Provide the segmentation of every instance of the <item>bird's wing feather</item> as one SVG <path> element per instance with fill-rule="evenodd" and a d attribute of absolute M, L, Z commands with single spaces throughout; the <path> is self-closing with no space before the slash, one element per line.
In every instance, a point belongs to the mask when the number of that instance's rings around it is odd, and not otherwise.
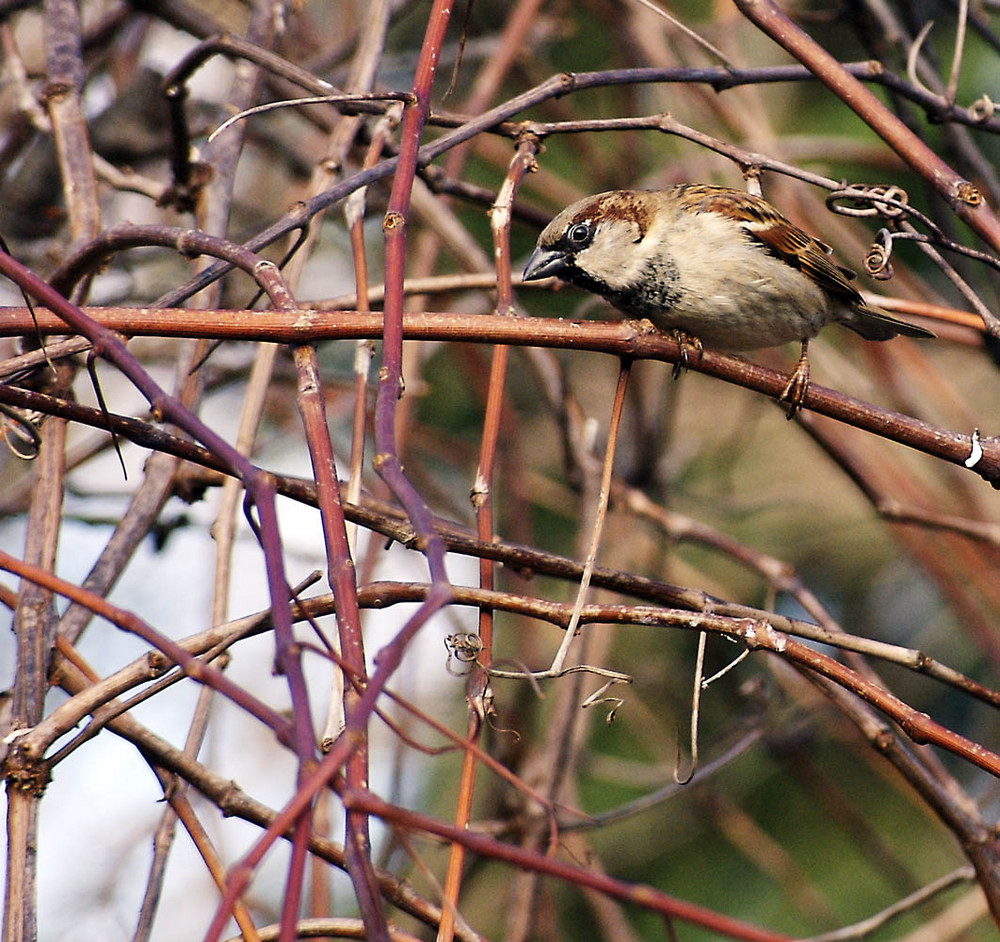
<path fill-rule="evenodd" d="M 828 248 L 825 244 L 811 237 L 764 201 L 750 195 L 720 188 L 715 190 L 705 187 L 708 194 L 700 204 L 703 210 L 712 211 L 740 220 L 747 234 L 772 254 L 811 277 L 820 287 L 849 304 L 861 305 L 863 301 L 859 292 L 851 282 L 854 273 L 831 262 L 827 256 Z"/>
<path fill-rule="evenodd" d="M 766 202 L 753 196 L 724 188 L 706 186 L 691 188 L 697 193 L 698 207 L 700 211 L 712 211 L 740 221 L 745 232 L 774 255 L 802 271 L 831 295 L 849 306 L 852 314 L 841 317 L 841 322 L 869 340 L 885 340 L 898 335 L 920 338 L 931 338 L 935 336 L 931 331 L 905 322 L 865 305 L 862 295 L 851 283 L 856 274 L 829 261 L 829 247 L 797 227 Z"/>

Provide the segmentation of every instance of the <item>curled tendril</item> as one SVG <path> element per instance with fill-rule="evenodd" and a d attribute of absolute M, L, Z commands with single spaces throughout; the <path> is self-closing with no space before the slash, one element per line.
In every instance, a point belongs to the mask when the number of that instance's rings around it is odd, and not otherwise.
<path fill-rule="evenodd" d="M 476 633 L 460 632 L 445 637 L 444 643 L 448 653 L 446 668 L 452 674 L 459 676 L 465 672 L 452 670 L 452 659 L 456 660 L 461 664 L 473 663 L 482 649 L 482 640 Z"/>
<path fill-rule="evenodd" d="M 40 432 L 38 427 L 43 417 L 41 413 L 17 409 L 4 405 L 0 405 L 0 434 L 10 451 L 15 457 L 25 460 L 33 460 L 37 458 L 41 442 Z"/>
<path fill-rule="evenodd" d="M 613 725 L 618 710 L 625 702 L 623 698 L 606 694 L 614 684 L 631 682 L 630 681 L 619 678 L 612 678 L 587 698 L 581 705 L 583 709 L 600 704 L 610 704 L 610 709 L 605 718 L 607 726 Z"/>
<path fill-rule="evenodd" d="M 898 218 L 912 212 L 906 191 L 895 185 L 867 185 L 853 184 L 831 192 L 826 199 L 826 205 L 832 211 L 842 215 L 856 217 L 873 217 L 878 216 L 888 219 Z"/>
<path fill-rule="evenodd" d="M 989 120 L 994 116 L 996 109 L 996 104 L 992 101 L 988 95 L 984 93 L 974 102 L 967 108 L 971 119 L 978 123 L 984 123 Z"/>
<path fill-rule="evenodd" d="M 864 265 L 867 274 L 878 280 L 889 280 L 893 275 L 893 270 L 890 261 L 893 237 L 888 229 L 883 228 L 876 234 L 876 239 L 865 256 Z"/>

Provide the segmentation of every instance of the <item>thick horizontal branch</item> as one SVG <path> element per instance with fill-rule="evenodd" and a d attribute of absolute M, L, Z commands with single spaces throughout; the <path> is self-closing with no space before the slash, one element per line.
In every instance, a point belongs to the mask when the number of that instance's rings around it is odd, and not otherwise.
<path fill-rule="evenodd" d="M 874 656 L 948 683 L 995 707 L 1000 703 L 1000 695 L 919 651 L 861 637 L 829 631 L 809 622 L 717 598 L 661 582 L 634 583 L 631 574 L 597 567 L 593 584 L 626 593 L 630 590 L 665 600 L 660 605 L 587 603 L 580 612 L 580 624 L 627 625 L 713 631 L 739 640 L 752 631 L 756 647 L 769 649 L 858 693 L 854 684 L 844 683 L 844 676 L 834 676 L 833 658 L 801 644 L 787 651 L 792 636 Z M 32 755 L 45 755 L 52 743 L 102 706 L 149 681 L 161 678 L 176 662 L 161 651 L 152 651 L 62 703 L 19 739 L 23 748 Z M 573 604 L 495 590 L 455 586 L 453 605 L 482 607 L 517 614 L 565 629 L 573 618 Z M 177 640 L 179 646 L 193 656 L 214 654 L 241 640 L 273 629 L 268 611 L 264 610 Z M 360 607 L 383 610 L 396 605 L 425 601 L 430 587 L 426 583 L 380 581 L 359 586 Z M 492 544 L 501 562 L 531 555 L 537 572 L 553 576 L 580 575 L 581 564 L 558 555 L 498 541 Z M 335 611 L 333 594 L 324 594 L 294 602 L 291 615 L 295 621 L 319 618 Z M 884 702 L 875 703 L 903 726 L 915 726 L 908 718 L 914 711 L 883 689 Z M 950 749 L 950 732 L 939 727 L 936 741 Z M 764 635 L 766 644 L 757 639 L 759 625 L 767 625 L 780 635 Z M 440 533 L 451 551 L 458 549 L 449 538 L 450 530 L 442 525 Z M 347 506 L 350 518 L 364 517 L 362 510 Z M 392 526 L 386 522 L 380 532 L 392 532 Z M 989 770 L 1000 775 L 1000 763 Z"/>
<path fill-rule="evenodd" d="M 130 336 L 159 336 L 289 343 L 309 343 L 339 339 L 379 339 L 382 329 L 382 314 L 304 309 L 279 311 L 159 309 L 158 308 L 86 308 L 86 313 L 104 326 Z M 589 350 L 623 357 L 676 363 L 682 353 L 672 338 L 654 330 L 646 331 L 631 321 L 575 321 L 540 318 L 501 318 L 486 314 L 419 313 L 404 316 L 404 337 L 409 340 L 447 341 Z M 971 469 L 996 488 L 1000 488 L 1000 439 L 973 439 L 972 435 L 946 429 L 891 410 L 886 410 L 811 382 L 802 407 L 948 462 L 969 468 L 970 458 L 977 458 Z M 699 358 L 692 358 L 688 368 L 778 399 L 787 384 L 787 376 L 742 358 L 706 349 Z M 36 331 L 27 308 L 0 308 L 0 336 L 31 336 Z M 35 312 L 41 334 L 66 334 L 67 326 L 47 310 Z"/>
<path fill-rule="evenodd" d="M 782 657 L 800 667 L 825 677 L 854 693 L 894 721 L 912 741 L 941 747 L 996 776 L 1000 776 L 1000 755 L 934 721 L 930 716 L 913 708 L 880 685 L 869 680 L 830 656 L 790 637 L 775 625 L 787 621 L 781 618 L 735 617 L 711 611 L 691 612 L 659 607 L 604 605 L 585 606 L 588 622 L 684 628 L 721 634 L 742 642 L 751 650 L 765 650 Z M 489 593 L 479 590 L 481 602 L 535 616 L 545 614 L 559 618 L 567 624 L 572 614 L 572 606 L 533 599 L 521 599 L 509 593 Z M 394 592 L 409 600 L 418 600 L 430 587 L 378 583 L 376 596 L 382 603 L 391 600 Z M 810 626 L 803 625 L 803 635 L 815 635 Z M 455 590 L 474 597 L 478 590 Z M 830 640 L 836 645 L 837 635 L 829 635 Z"/>

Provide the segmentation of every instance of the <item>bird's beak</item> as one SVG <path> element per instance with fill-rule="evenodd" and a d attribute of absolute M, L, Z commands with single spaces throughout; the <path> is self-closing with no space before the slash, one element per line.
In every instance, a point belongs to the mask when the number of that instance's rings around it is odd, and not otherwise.
<path fill-rule="evenodd" d="M 568 265 L 568 255 L 564 252 L 537 247 L 532 253 L 527 262 L 522 276 L 524 281 L 535 280 L 550 276 L 560 275 Z"/>

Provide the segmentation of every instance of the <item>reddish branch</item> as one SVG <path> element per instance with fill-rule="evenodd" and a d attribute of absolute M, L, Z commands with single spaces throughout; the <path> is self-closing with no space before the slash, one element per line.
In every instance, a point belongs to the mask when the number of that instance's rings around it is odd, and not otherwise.
<path fill-rule="evenodd" d="M 90 310 L 105 324 L 126 335 L 186 336 L 293 343 L 310 340 L 378 338 L 384 321 L 381 314 L 344 311 L 203 311 L 109 308 Z M 408 314 L 402 320 L 402 335 L 409 339 L 471 342 L 591 350 L 638 359 L 654 359 L 676 364 L 680 353 L 675 340 L 657 332 L 645 332 L 629 322 L 580 322 L 531 318 L 499 318 L 483 315 L 451 314 Z M 962 467 L 976 454 L 971 433 L 952 431 L 842 394 L 812 382 L 804 398 L 804 408 Z M 735 356 L 705 350 L 700 358 L 688 364 L 690 369 L 778 399 L 788 379 L 783 374 Z M 971 469 L 994 487 L 1000 486 L 1000 438 L 983 438 L 979 442 L 983 454 Z M 29 312 L 22 308 L 0 309 L 0 336 L 31 333 Z M 38 311 L 38 323 L 43 333 L 66 332 L 65 324 L 45 311 Z"/>
<path fill-rule="evenodd" d="M 981 192 L 974 184 L 960 176 L 898 117 L 885 107 L 883 103 L 836 59 L 790 19 L 772 0 L 735 0 L 737 7 L 757 26 L 797 59 L 847 105 L 898 154 L 900 158 L 934 186 L 959 216 L 996 252 L 1000 252 L 1000 222 L 983 200 Z"/>
<path fill-rule="evenodd" d="M 368 723 L 410 640 L 432 614 L 453 601 L 480 607 L 488 652 L 490 610 L 502 606 L 565 626 L 565 607 L 492 592 L 492 567 L 484 561 L 482 589 L 453 592 L 447 584 L 443 555 L 447 547 L 573 579 L 580 572 L 570 561 L 492 540 L 490 490 L 502 404 L 503 357 L 509 344 L 596 350 L 620 357 L 677 360 L 674 341 L 626 324 L 584 324 L 460 315 L 402 315 L 403 279 L 410 190 L 416 175 L 438 156 L 486 131 L 513 137 L 526 127 L 513 122 L 525 109 L 581 89 L 648 82 L 700 82 L 720 90 L 743 83 L 820 78 L 947 198 L 955 210 L 994 250 L 1000 250 L 1000 225 L 973 185 L 956 174 L 869 93 L 862 81 L 879 82 L 924 107 L 929 115 L 997 132 L 1000 119 L 959 108 L 882 70 L 878 63 L 838 64 L 768 0 L 736 0 L 746 15 L 806 65 L 763 69 L 630 69 L 559 75 L 472 119 L 431 110 L 431 89 L 450 9 L 448 0 L 436 0 L 411 92 L 406 94 L 399 152 L 295 208 L 242 247 L 188 229 L 116 226 L 67 259 L 48 287 L 4 255 L 0 267 L 56 313 L 39 312 L 42 332 L 82 334 L 147 396 L 155 421 L 169 420 L 203 444 L 186 441 L 139 420 L 110 415 L 109 424 L 127 438 L 241 478 L 253 505 L 267 569 L 280 666 L 288 676 L 296 716 L 291 724 L 175 644 L 101 599 L 7 555 L 2 564 L 133 631 L 185 667 L 189 675 L 222 691 L 269 726 L 300 760 L 301 787 L 284 811 L 257 822 L 270 827 L 236 870 L 220 912 L 220 920 L 276 837 L 297 833 L 297 859 L 304 855 L 311 801 L 333 781 L 340 788 L 349 814 L 348 860 L 368 939 L 389 938 L 376 887 L 385 880 L 371 869 L 361 825 L 372 813 L 399 827 L 437 835 L 460 847 L 554 876 L 741 938 L 781 938 L 665 896 L 469 833 L 464 806 L 453 827 L 383 802 L 363 788 L 361 756 Z M 276 479 L 241 456 L 150 379 L 112 329 L 127 334 L 268 340 L 296 345 L 301 411 L 317 483 Z M 478 540 L 434 518 L 405 475 L 395 439 L 396 401 L 403 391 L 402 343 L 407 338 L 497 344 L 480 471 L 484 499 Z M 347 729 L 318 767 L 312 768 L 314 741 L 282 566 L 273 496 L 280 490 L 318 503 L 323 515 L 331 582 L 348 674 L 363 678 L 358 606 L 411 599 L 424 604 L 379 657 L 375 673 L 348 696 Z M 690 590 L 600 570 L 593 581 L 704 609 L 702 613 L 637 606 L 589 606 L 584 618 L 725 632 L 790 661 L 822 681 L 843 712 L 868 728 L 873 745 L 890 753 L 903 741 L 890 723 L 878 727 L 857 709 L 859 697 L 896 722 L 916 742 L 933 742 L 998 775 L 1000 758 L 908 706 L 865 675 L 775 630 L 789 620 L 745 610 Z M 310 223 L 319 211 L 361 187 L 395 174 L 386 220 L 386 315 L 298 310 L 275 268 L 252 251 Z M 133 245 L 157 244 L 222 260 L 163 299 L 166 305 L 178 303 L 235 265 L 253 274 L 268 289 L 275 311 L 102 310 L 90 318 L 61 298 L 99 267 L 107 256 Z M 300 344 L 359 337 L 384 339 L 376 415 L 376 465 L 405 509 L 346 505 L 341 500 L 314 351 Z M 1000 442 L 944 429 L 813 385 L 804 404 L 812 410 L 974 471 L 996 487 L 1000 485 Z M 52 44 L 47 95 L 64 177 L 86 187 L 67 186 L 72 233 L 81 239 L 97 227 L 87 131 L 71 87 L 82 84 L 78 49 Z M 343 525 L 349 517 L 424 552 L 432 585 L 367 585 L 359 597 Z M 219 52 L 258 63 L 275 75 L 319 92 L 325 86 L 305 70 L 243 41 L 216 37 L 195 51 L 168 80 L 180 116 L 180 82 L 209 55 Z M 741 163 L 787 170 L 780 162 L 691 133 L 668 117 L 533 124 L 541 134 L 648 127 L 691 138 Z M 775 397 L 786 377 L 738 358 L 707 351 L 691 368 Z M 0 386 L 0 400 L 104 428 L 102 414 L 62 398 Z M 977 864 L 984 885 L 990 884 L 996 837 L 971 825 L 949 823 Z M 73 39 L 80 29 L 66 0 L 53 0 L 48 5 L 54 38 Z M 511 309 L 509 248 L 505 229 L 498 235 L 499 308 Z M 23 308 L 0 312 L 0 333 L 32 335 L 33 325 Z M 946 821 L 964 796 L 930 797 L 924 780 L 920 792 Z M 192 184 L 186 136 L 174 155 L 182 189 Z M 283 931 L 288 936 L 300 886 L 289 886 Z M 30 751 L 41 732 L 14 745 L 25 761 L 41 759 Z M 426 123 L 454 129 L 421 146 Z M 336 106 L 379 114 L 385 104 L 363 102 Z M 81 346 L 78 338 L 53 344 L 50 354 Z M 971 686 L 967 691 L 995 704 L 995 692 Z M 855 471 L 863 489 L 878 496 L 861 470 Z M 927 669 L 930 661 L 916 657 L 912 670 Z M 483 757 L 469 747 L 470 768 Z M 471 800 L 471 776 L 463 797 Z"/>

